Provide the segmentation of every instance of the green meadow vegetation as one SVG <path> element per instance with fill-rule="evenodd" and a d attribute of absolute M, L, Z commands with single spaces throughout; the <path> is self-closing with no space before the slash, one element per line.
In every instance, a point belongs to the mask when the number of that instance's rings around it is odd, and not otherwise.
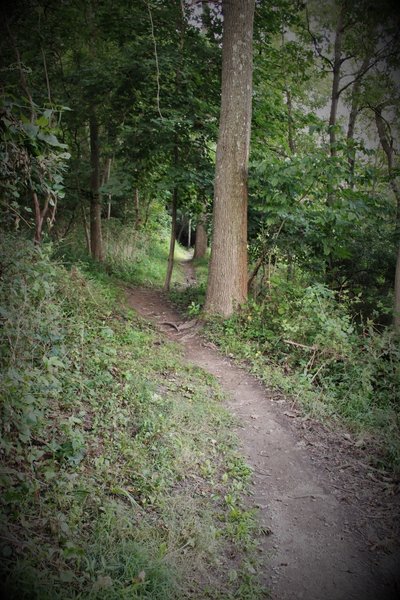
<path fill-rule="evenodd" d="M 262 591 L 254 575 L 257 564 L 257 529 L 254 512 L 244 502 L 251 471 L 237 452 L 235 439 L 231 432 L 232 420 L 222 406 L 222 392 L 212 377 L 181 362 L 179 348 L 168 342 L 124 306 L 123 294 L 104 271 L 76 266 L 66 269 L 60 261 L 51 258 L 51 247 L 38 248 L 23 238 L 8 234 L 1 241 L 2 370 L 1 387 L 1 409 L 2 563 L 4 591 L 9 599 L 132 598 L 164 599 L 171 598 L 259 598 Z"/>

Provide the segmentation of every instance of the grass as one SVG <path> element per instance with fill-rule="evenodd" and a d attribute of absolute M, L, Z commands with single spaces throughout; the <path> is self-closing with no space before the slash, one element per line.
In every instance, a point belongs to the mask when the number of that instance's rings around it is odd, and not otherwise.
<path fill-rule="evenodd" d="M 79 599 L 222 599 L 255 600 L 265 595 L 258 581 L 257 528 L 254 512 L 245 505 L 246 490 L 251 471 L 238 454 L 230 417 L 221 405 L 222 393 L 213 377 L 196 368 L 182 365 L 179 348 L 168 342 L 121 304 L 120 291 L 95 270 L 91 276 L 75 267 L 68 271 L 19 237 L 6 236 L 1 246 L 2 287 L 1 295 L 3 334 L 0 347 L 2 365 L 1 442 L 1 555 L 3 588 L 9 599 Z"/>
<path fill-rule="evenodd" d="M 99 275 L 103 271 L 117 279 L 137 285 L 162 287 L 165 280 L 169 248 L 169 237 L 168 232 L 161 229 L 157 234 L 147 231 L 140 231 L 131 226 L 123 226 L 112 220 L 103 222 L 104 262 L 100 265 L 92 260 L 85 250 L 85 244 L 82 231 L 77 229 L 58 245 L 55 250 L 55 256 L 62 259 L 65 264 L 72 265 L 80 264 L 85 270 Z M 172 285 L 178 286 L 185 281 L 183 269 L 179 263 L 188 257 L 188 252 L 176 242 L 174 259 L 175 263 L 172 278 Z"/>

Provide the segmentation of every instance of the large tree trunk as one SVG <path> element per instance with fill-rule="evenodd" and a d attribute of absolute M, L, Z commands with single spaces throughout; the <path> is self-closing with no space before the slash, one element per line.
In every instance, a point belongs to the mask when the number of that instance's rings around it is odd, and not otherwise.
<path fill-rule="evenodd" d="M 201 214 L 198 220 L 196 228 L 195 239 L 194 259 L 204 258 L 206 254 L 207 248 L 207 234 L 205 224 L 206 218 L 204 214 Z"/>
<path fill-rule="evenodd" d="M 221 110 L 216 160 L 213 220 L 213 238 L 205 309 L 207 313 L 228 316 L 233 313 L 238 306 L 247 300 L 247 183 L 251 122 L 252 80 L 252 47 L 255 0 L 223 0 L 224 25 L 222 59 L 222 85 Z"/>
<path fill-rule="evenodd" d="M 90 129 L 90 149 L 91 171 L 91 192 L 90 215 L 91 253 L 94 260 L 103 261 L 103 250 L 101 224 L 101 211 L 100 188 L 100 157 L 99 140 L 98 123 L 94 110 L 90 117 L 89 125 Z"/>

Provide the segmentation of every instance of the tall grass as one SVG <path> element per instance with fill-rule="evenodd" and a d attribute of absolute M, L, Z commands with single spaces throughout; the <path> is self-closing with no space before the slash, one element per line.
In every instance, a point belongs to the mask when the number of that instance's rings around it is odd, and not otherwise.
<path fill-rule="evenodd" d="M 126 281 L 142 285 L 161 287 L 165 280 L 169 248 L 169 234 L 160 230 L 157 234 L 144 231 L 139 231 L 131 227 L 109 222 L 104 229 L 105 264 L 115 275 Z M 175 263 L 172 280 L 173 284 L 182 284 L 184 280 L 184 274 L 178 262 L 187 259 L 188 253 L 176 242 L 175 251 Z"/>

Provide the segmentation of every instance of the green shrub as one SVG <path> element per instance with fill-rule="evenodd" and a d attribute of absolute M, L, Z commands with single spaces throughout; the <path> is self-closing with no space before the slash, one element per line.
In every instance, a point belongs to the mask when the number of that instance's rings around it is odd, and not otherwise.
<path fill-rule="evenodd" d="M 209 325 L 211 338 L 228 352 L 250 361 L 256 372 L 268 382 L 272 381 L 300 399 L 308 409 L 333 417 L 345 419 L 350 426 L 358 431 L 368 432 L 380 440 L 378 444 L 386 455 L 386 463 L 397 468 L 400 464 L 400 351 L 398 340 L 391 328 L 378 331 L 370 320 L 365 326 L 356 322 L 350 302 L 346 297 L 340 297 L 322 284 L 303 286 L 299 282 L 289 281 L 275 273 L 268 295 L 261 301 L 250 300 L 239 312 L 227 320 L 215 319 Z M 278 368 L 285 378 L 275 375 L 271 369 Z"/>

